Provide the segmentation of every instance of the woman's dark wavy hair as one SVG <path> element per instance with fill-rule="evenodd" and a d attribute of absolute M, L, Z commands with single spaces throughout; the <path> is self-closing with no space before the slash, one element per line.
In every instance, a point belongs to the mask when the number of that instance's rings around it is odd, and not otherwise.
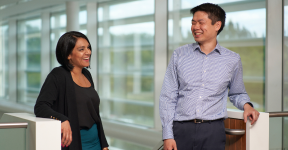
<path fill-rule="evenodd" d="M 195 7 L 190 10 L 190 13 L 194 15 L 197 11 L 203 11 L 207 13 L 208 14 L 208 18 L 212 20 L 212 25 L 214 25 L 217 21 L 221 21 L 221 26 L 217 34 L 218 35 L 223 29 L 225 25 L 226 14 L 224 10 L 219 6 L 216 4 L 208 3 L 204 3 Z"/>
<path fill-rule="evenodd" d="M 91 53 L 92 51 L 91 45 L 87 37 L 82 33 L 75 31 L 71 31 L 67 32 L 60 37 L 57 43 L 56 50 L 56 57 L 58 62 L 64 67 L 70 71 L 75 67 L 69 62 L 68 57 L 71 53 L 74 48 L 76 43 L 78 39 L 78 38 L 82 38 L 86 39 L 90 46 Z M 89 68 L 90 68 L 90 66 L 86 67 Z M 91 59 L 91 54 L 90 57 Z M 90 59 L 89 60 L 90 62 Z"/>

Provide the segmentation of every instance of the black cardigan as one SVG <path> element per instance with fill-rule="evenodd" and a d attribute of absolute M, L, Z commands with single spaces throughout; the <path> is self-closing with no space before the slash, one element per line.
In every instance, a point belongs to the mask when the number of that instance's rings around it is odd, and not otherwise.
<path fill-rule="evenodd" d="M 82 150 L 80 132 L 77 109 L 75 95 L 74 82 L 71 75 L 70 71 L 62 67 L 56 67 L 49 73 L 42 87 L 34 108 L 35 117 L 51 118 L 63 121 L 69 120 L 72 132 L 72 142 L 69 147 L 61 148 L 64 150 Z M 105 136 L 101 120 L 99 113 L 98 115 L 101 123 L 97 123 L 98 134 L 102 149 L 108 146 Z M 82 72 L 85 76 L 91 83 L 91 85 L 94 89 L 94 84 L 90 73 L 87 69 L 83 68 Z"/>

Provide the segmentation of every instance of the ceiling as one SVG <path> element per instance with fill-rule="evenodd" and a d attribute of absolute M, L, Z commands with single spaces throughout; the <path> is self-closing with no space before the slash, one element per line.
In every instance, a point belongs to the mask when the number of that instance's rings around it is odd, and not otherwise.
<path fill-rule="evenodd" d="M 22 15 L 26 13 L 44 10 L 47 9 L 57 6 L 65 4 L 65 2 L 70 1 L 89 2 L 96 2 L 113 1 L 117 1 L 115 0 L 0 0 L 0 21 L 6 20 L 17 16 Z"/>

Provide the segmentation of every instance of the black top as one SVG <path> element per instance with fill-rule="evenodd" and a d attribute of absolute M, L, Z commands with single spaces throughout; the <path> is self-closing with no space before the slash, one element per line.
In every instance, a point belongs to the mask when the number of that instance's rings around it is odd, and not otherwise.
<path fill-rule="evenodd" d="M 78 113 L 79 123 L 80 129 L 90 129 L 93 125 L 95 122 L 98 126 L 99 122 L 99 117 L 96 115 L 99 114 L 99 108 L 100 100 L 98 95 L 96 91 L 92 86 L 88 87 L 82 87 L 74 83 L 76 99 Z"/>
<path fill-rule="evenodd" d="M 75 84 L 72 78 L 70 71 L 61 66 L 62 67 L 57 67 L 52 70 L 48 75 L 42 87 L 34 107 L 34 112 L 37 117 L 50 118 L 54 118 L 58 120 L 64 121 L 69 120 L 72 132 L 72 143 L 67 147 L 62 148 L 62 150 L 82 150 L 79 122 L 78 115 L 74 84 Z M 108 144 L 106 140 L 101 120 L 99 113 L 97 115 L 99 119 L 99 126 L 97 126 L 99 139 L 101 144 L 101 148 L 108 147 Z M 82 72 L 86 78 L 90 81 L 92 87 L 94 88 L 94 84 L 90 73 L 87 69 L 83 68 Z"/>

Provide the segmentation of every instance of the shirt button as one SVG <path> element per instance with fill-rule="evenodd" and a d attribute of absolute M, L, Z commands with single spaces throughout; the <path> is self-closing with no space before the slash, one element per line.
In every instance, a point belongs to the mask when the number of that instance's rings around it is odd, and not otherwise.
<path fill-rule="evenodd" d="M 198 98 L 203 98 L 201 96 Z"/>
<path fill-rule="evenodd" d="M 207 70 L 204 70 L 204 74 L 206 71 Z"/>
<path fill-rule="evenodd" d="M 204 58 L 207 59 L 209 57 Z"/>
<path fill-rule="evenodd" d="M 199 110 L 196 111 L 199 112 Z"/>
<path fill-rule="evenodd" d="M 204 86 L 204 84 L 201 85 Z"/>

